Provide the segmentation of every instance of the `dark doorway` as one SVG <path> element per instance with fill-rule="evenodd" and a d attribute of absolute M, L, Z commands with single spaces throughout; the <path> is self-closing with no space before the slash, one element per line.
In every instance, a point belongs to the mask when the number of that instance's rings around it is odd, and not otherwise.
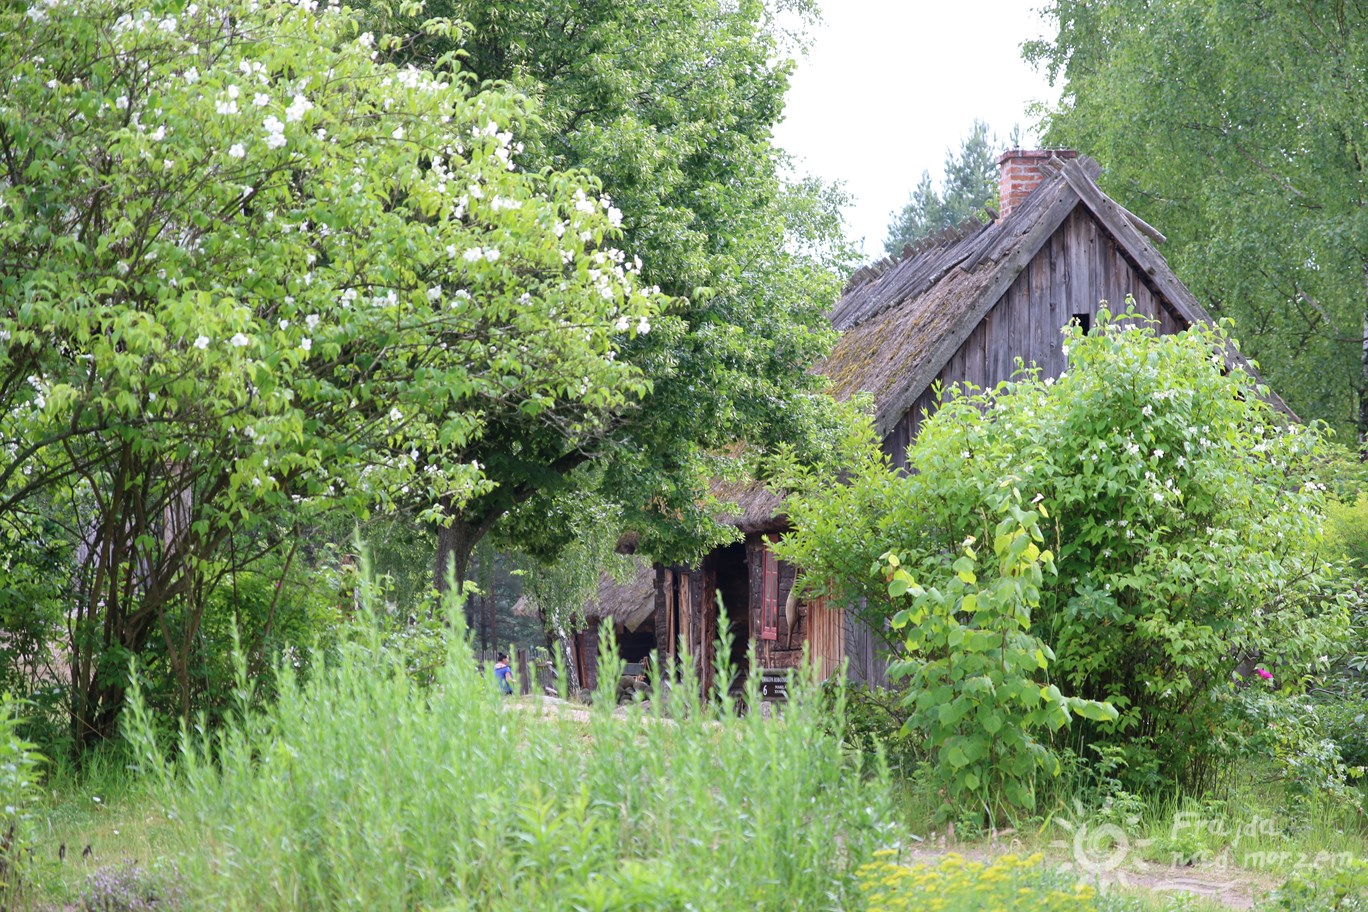
<path fill-rule="evenodd" d="M 643 622 L 635 631 L 629 631 L 625 625 L 618 625 L 616 630 L 619 656 L 627 663 L 644 663 L 657 647 L 654 619 L 653 617 Z"/>
<path fill-rule="evenodd" d="M 733 669 L 732 690 L 743 684 L 748 670 L 746 660 L 750 639 L 750 584 L 745 543 L 737 543 L 720 550 L 716 555 L 716 587 L 723 604 L 723 617 L 719 617 L 718 629 L 722 631 L 724 621 L 731 640 L 730 663 Z"/>

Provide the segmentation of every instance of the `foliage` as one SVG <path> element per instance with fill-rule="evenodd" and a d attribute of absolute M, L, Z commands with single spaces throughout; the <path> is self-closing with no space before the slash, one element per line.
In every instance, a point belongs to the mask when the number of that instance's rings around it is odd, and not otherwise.
<path fill-rule="evenodd" d="M 1336 738 L 1331 737 L 1321 717 L 1323 707 L 1306 696 L 1271 692 L 1258 682 L 1240 691 L 1231 702 L 1231 712 L 1236 722 L 1228 735 L 1236 742 L 1239 753 L 1248 760 L 1261 761 L 1271 768 L 1273 776 L 1285 785 L 1295 806 L 1313 801 L 1329 801 L 1346 808 L 1363 808 L 1363 795 L 1351 786 L 1364 775 L 1364 768 L 1345 761 Z"/>
<path fill-rule="evenodd" d="M 957 226 L 971 218 L 985 219 L 984 208 L 998 203 L 998 155 L 1000 142 L 990 134 L 987 123 L 976 119 L 957 152 L 947 150 L 940 191 L 934 186 L 929 171 L 924 171 L 907 204 L 891 218 L 884 244 L 885 254 L 899 257 L 905 246 L 944 229 Z"/>
<path fill-rule="evenodd" d="M 1047 115 L 1044 141 L 1085 151 L 1104 164 L 1103 186 L 1119 201 L 1166 233 L 1165 257 L 1211 311 L 1236 318 L 1250 351 L 1264 366 L 1268 380 L 1302 417 L 1324 420 L 1349 440 L 1368 432 L 1368 377 L 1365 373 L 1365 265 L 1368 261 L 1368 217 L 1362 177 L 1368 83 L 1357 76 L 1368 51 L 1368 9 L 1330 0 L 1255 4 L 1238 0 L 1050 0 L 1044 11 L 1056 24 L 1052 38 L 1026 44 L 1026 52 L 1061 89 L 1061 103 Z"/>
<path fill-rule="evenodd" d="M 905 729 L 907 714 L 900 691 L 847 682 L 838 677 L 833 677 L 823 684 L 823 695 L 830 708 L 828 730 L 841 736 L 848 749 L 862 756 L 867 766 L 875 763 L 880 755 L 891 772 L 901 778 L 909 778 L 925 757 L 922 737 Z M 844 703 L 844 712 L 836 712 L 838 700 Z"/>
<path fill-rule="evenodd" d="M 22 739 L 18 732 L 18 705 L 7 692 L 0 696 L 0 908 L 11 908 L 19 899 L 24 889 L 26 868 L 30 865 L 30 828 L 34 813 L 34 806 L 40 795 L 38 771 L 44 758 L 36 752 L 34 745 Z"/>
<path fill-rule="evenodd" d="M 168 764 L 139 701 L 132 701 L 130 736 L 167 809 L 179 821 L 183 852 L 178 861 L 188 890 L 221 909 L 587 908 L 623 909 L 831 908 L 855 900 L 854 872 L 885 834 L 887 783 L 877 768 L 864 775 L 830 734 L 814 684 L 797 681 L 781 719 L 742 716 L 724 691 L 702 702 L 695 678 L 682 681 L 671 697 L 620 717 L 613 714 L 617 669 L 606 669 L 588 722 L 559 717 L 541 703 L 515 708 L 476 667 L 459 624 L 459 607 L 451 606 L 454 625 L 435 688 L 421 689 L 408 675 L 405 655 L 385 646 L 379 631 L 342 650 L 337 663 L 301 682 L 282 668 L 278 700 L 264 712 L 251 712 L 213 736 L 186 728 L 175 763 Z"/>
<path fill-rule="evenodd" d="M 1311 696 L 1314 713 L 1323 734 L 1335 743 L 1341 758 L 1346 766 L 1368 768 L 1368 700 L 1360 696 L 1327 695 L 1316 693 Z"/>
<path fill-rule="evenodd" d="M 10 74 L 0 91 L 0 408 L 0 529 L 25 521 L 36 496 L 66 518 L 62 545 L 77 554 L 76 608 L 71 620 L 72 728 L 80 741 L 113 733 L 127 662 L 153 639 L 193 641 L 235 537 L 253 532 L 280 545 L 322 500 L 359 512 L 408 492 L 435 509 L 490 489 L 477 449 L 480 436 L 511 421 L 551 431 L 562 446 L 581 446 L 650 389 L 641 368 L 617 357 L 630 340 L 649 331 L 661 297 L 640 288 L 632 261 L 606 243 L 620 215 L 586 177 L 520 169 L 513 132 L 526 120 L 523 102 L 507 90 L 474 91 L 468 79 L 448 69 L 428 72 L 377 62 L 373 39 L 337 6 L 269 1 L 247 9 L 210 2 L 156 12 L 124 0 L 77 4 L 58 1 L 0 11 L 0 67 Z M 166 630 L 179 610 L 181 631 Z"/>
<path fill-rule="evenodd" d="M 1059 572 L 1043 586 L 1031 633 L 1054 647 L 1056 680 L 1079 697 L 1111 703 L 1121 713 L 1117 721 L 1073 726 L 1074 749 L 1084 756 L 1087 744 L 1110 743 L 1125 746 L 1123 780 L 1134 791 L 1177 780 L 1193 784 L 1214 773 L 1225 685 L 1242 656 L 1257 655 L 1287 681 L 1315 672 L 1343 635 L 1352 594 L 1322 550 L 1323 492 L 1314 476 L 1322 440 L 1316 428 L 1286 423 L 1260 395 L 1251 377 L 1224 362 L 1230 341 L 1209 327 L 1161 338 L 1137 319 L 1119 320 L 1101 312 L 1090 335 L 1067 329 L 1068 371 L 1055 381 L 1026 372 L 992 392 L 950 391 L 909 450 L 910 475 L 894 476 L 868 430 L 852 432 L 841 466 L 848 484 L 831 486 L 829 470 L 786 470 L 786 481 L 796 493 L 786 505 L 796 530 L 779 545 L 784 557 L 803 567 L 813 585 L 852 605 L 864 598 L 874 629 L 902 608 L 867 570 L 886 551 L 897 553 L 908 572 L 921 580 L 950 577 L 966 536 L 993 537 L 994 504 L 1006 485 L 1040 494 L 1052 517 L 1041 525 Z"/>
<path fill-rule="evenodd" d="M 452 509 L 439 564 L 451 553 L 462 577 L 464 554 L 510 510 L 525 504 L 536 518 L 556 514 L 559 492 L 592 490 L 622 504 L 622 522 L 640 533 L 640 551 L 682 561 L 695 559 L 735 531 L 716 523 L 708 490 L 711 454 L 742 439 L 759 450 L 787 440 L 806 450 L 820 448 L 831 403 L 810 366 L 825 353 L 833 337 L 825 315 L 855 257 L 842 235 L 841 193 L 812 180 L 784 180 L 787 160 L 772 143 L 800 36 L 815 16 L 811 1 L 627 0 L 429 0 L 418 13 L 375 1 L 362 5 L 378 31 L 399 36 L 394 59 L 428 68 L 453 53 L 479 81 L 506 81 L 537 101 L 536 116 L 520 134 L 529 168 L 583 169 L 597 177 L 622 214 L 623 248 L 641 260 L 643 281 L 663 288 L 673 303 L 650 333 L 624 346 L 622 358 L 652 379 L 652 393 L 588 448 L 563 439 L 551 429 L 511 419 L 491 426 L 476 457 L 500 486 Z M 548 539 L 523 538 L 519 544 L 544 553 L 563 540 L 556 525 L 521 526 Z M 590 460 L 602 471 L 578 472 Z"/>
<path fill-rule="evenodd" d="M 1313 871 L 1296 874 L 1277 890 L 1269 900 L 1258 907 L 1262 912 L 1362 912 L 1368 908 L 1368 861 L 1358 859 L 1326 871 Z"/>
<path fill-rule="evenodd" d="M 1357 491 L 1351 500 L 1332 499 L 1327 504 L 1327 536 L 1332 547 L 1348 561 L 1356 571 L 1360 578 L 1368 578 L 1368 493 Z"/>
<path fill-rule="evenodd" d="M 924 590 L 904 567 L 897 553 L 887 552 L 874 569 L 886 579 L 890 597 L 912 596 L 913 605 L 901 609 L 888 621 L 893 629 L 903 631 L 908 658 L 889 666 L 890 676 L 911 678 L 905 704 L 912 713 L 907 723 L 924 731 L 931 754 L 934 774 L 946 793 L 940 816 L 947 817 L 958 807 L 983 807 L 992 819 L 1014 808 L 1035 809 L 1034 778 L 1038 769 L 1057 776 L 1061 764 L 1034 735 L 1044 729 L 1055 732 L 1069 724 L 1072 713 L 1100 721 L 1115 721 L 1118 712 L 1107 704 L 1064 696 L 1056 685 L 1038 683 L 1054 656 L 1049 646 L 1030 633 L 1033 612 L 1038 608 L 1045 569 L 1054 572 L 1053 554 L 1039 547 L 1044 508 L 1022 509 L 1015 490 L 992 505 L 1004 515 L 992 534 L 998 571 L 980 588 L 977 557 L 968 538 L 943 585 Z"/>
<path fill-rule="evenodd" d="M 537 610 L 548 633 L 559 637 L 584 627 L 584 605 L 596 599 L 601 575 L 606 572 L 621 580 L 634 569 L 631 560 L 616 552 L 622 516 L 614 504 L 585 494 L 568 493 L 555 501 L 555 508 L 551 516 L 532 518 L 524 510 L 512 517 L 518 520 L 505 534 L 514 542 L 530 518 L 545 524 L 562 524 L 567 544 L 557 544 L 554 553 L 520 553 L 517 560 L 522 574 L 524 594 Z M 540 536 L 529 534 L 524 539 L 530 546 L 551 537 L 544 529 Z"/>
<path fill-rule="evenodd" d="M 974 912 L 985 909 L 1028 909 L 1052 912 L 1092 912 L 1101 908 L 1095 888 L 1067 877 L 1043 865 L 1043 856 L 1037 854 L 1026 857 L 1005 855 L 990 862 L 968 861 L 953 852 L 937 864 L 899 865 L 893 861 L 896 851 L 878 852 L 875 859 L 860 868 L 859 877 L 869 912 L 909 912 L 931 908 L 951 912 Z"/>

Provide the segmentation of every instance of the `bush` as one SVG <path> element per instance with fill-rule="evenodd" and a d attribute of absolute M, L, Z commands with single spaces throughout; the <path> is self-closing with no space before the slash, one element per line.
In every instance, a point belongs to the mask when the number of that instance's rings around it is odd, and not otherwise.
<path fill-rule="evenodd" d="M 1337 745 L 1339 754 L 1345 764 L 1350 767 L 1368 767 L 1368 699 L 1350 696 L 1340 697 L 1316 695 L 1312 704 L 1324 735 Z"/>
<path fill-rule="evenodd" d="M 1318 429 L 1289 422 L 1269 405 L 1253 376 L 1227 366 L 1231 341 L 1209 327 L 1160 338 L 1134 314 L 1112 319 L 1104 310 L 1087 336 L 1074 326 L 1064 338 L 1070 369 L 1057 378 L 1041 378 L 1029 369 L 994 390 L 950 390 L 908 450 L 908 474 L 895 474 L 869 427 L 853 431 L 835 464 L 810 471 L 789 463 L 778 468 L 782 484 L 795 492 L 785 503 L 795 530 L 778 545 L 782 557 L 803 568 L 810 587 L 848 604 L 865 604 L 874 630 L 904 607 L 870 568 L 886 552 L 896 553 L 916 579 L 950 579 L 966 536 L 990 542 L 998 515 L 993 503 L 1008 488 L 1041 495 L 1051 518 L 1040 525 L 1058 571 L 1044 583 L 1030 633 L 1054 648 L 1051 673 L 1061 690 L 1112 705 L 1121 713 L 1117 721 L 1090 721 L 1073 727 L 1070 746 L 1082 757 L 1097 743 L 1124 749 L 1120 774 L 1131 791 L 1211 784 L 1222 766 L 1219 732 L 1226 683 L 1243 656 L 1256 655 L 1289 681 L 1320 667 L 1342 647 L 1353 596 L 1322 540 L 1326 491 L 1318 479 L 1326 447 Z M 839 471 L 845 484 L 830 484 Z"/>
<path fill-rule="evenodd" d="M 845 694 L 844 716 L 829 715 L 828 731 L 833 734 L 841 733 L 846 747 L 863 756 L 867 765 L 873 765 L 878 754 L 882 753 L 890 770 L 905 778 L 910 776 L 925 757 L 923 739 L 917 734 L 903 730 L 908 715 L 902 704 L 904 695 L 899 691 L 845 682 L 837 677 L 822 684 L 825 701 L 835 710 L 838 694 Z"/>
<path fill-rule="evenodd" d="M 889 666 L 889 676 L 909 676 L 910 684 L 905 704 L 911 714 L 909 723 L 924 732 L 934 761 L 930 771 L 946 797 L 938 815 L 944 820 L 967 807 L 984 808 L 991 819 L 1014 808 L 1034 809 L 1036 770 L 1057 776 L 1062 765 L 1042 737 L 1068 725 L 1074 713 L 1097 720 L 1115 720 L 1118 712 L 1109 705 L 1064 696 L 1045 676 L 1054 653 L 1030 631 L 1033 611 L 1038 607 L 1045 569 L 1054 572 L 1053 555 L 1040 549 L 1043 508 L 1023 509 L 1014 490 L 994 507 L 1004 516 L 992 532 L 995 565 L 979 585 L 979 561 L 968 539 L 950 577 L 938 587 L 922 588 L 891 551 L 880 558 L 890 597 L 910 596 L 912 601 L 889 620 L 893 628 L 904 632 L 907 658 Z"/>
<path fill-rule="evenodd" d="M 1362 808 L 1362 794 L 1350 786 L 1362 776 L 1362 770 L 1344 759 L 1338 741 L 1331 735 L 1327 717 L 1343 722 L 1336 711 L 1303 695 L 1289 695 L 1262 690 L 1257 683 L 1237 693 L 1231 701 L 1232 724 L 1227 726 L 1230 739 L 1247 759 L 1270 765 L 1274 775 L 1286 788 L 1295 810 L 1305 809 L 1311 802 L 1329 800 L 1347 807 Z M 1351 745 L 1367 736 L 1360 730 L 1345 733 L 1345 741 Z"/>
<path fill-rule="evenodd" d="M 1270 897 L 1269 901 L 1259 907 L 1262 912 L 1365 912 L 1368 908 L 1368 861 L 1354 860 L 1345 866 L 1295 875 Z"/>
<path fill-rule="evenodd" d="M 134 700 L 130 735 L 183 827 L 186 852 L 180 864 L 187 887 L 219 909 L 638 909 L 827 908 L 850 905 L 857 892 L 854 873 L 883 837 L 890 810 L 883 775 L 862 769 L 831 733 L 814 684 L 797 681 L 779 719 L 739 714 L 725 692 L 703 704 L 690 676 L 678 683 L 669 701 L 653 701 L 649 712 L 613 715 L 616 674 L 609 668 L 586 720 L 558 719 L 543 712 L 543 702 L 503 697 L 479 671 L 458 625 L 432 687 L 412 680 L 404 654 L 384 646 L 381 633 L 341 648 L 337 660 L 301 681 L 283 667 L 275 705 L 226 725 L 216 739 L 187 732 L 174 766 L 157 750 L 144 706 Z"/>

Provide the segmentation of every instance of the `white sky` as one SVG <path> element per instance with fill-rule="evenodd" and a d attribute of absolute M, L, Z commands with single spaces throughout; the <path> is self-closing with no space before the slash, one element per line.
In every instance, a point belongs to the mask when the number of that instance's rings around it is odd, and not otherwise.
<path fill-rule="evenodd" d="M 1032 101 L 1052 101 L 1056 96 L 1042 76 L 1021 59 L 1020 44 L 1046 33 L 1034 0 L 822 0 L 823 21 L 814 32 L 809 56 L 800 60 L 789 92 L 785 119 L 776 130 L 778 144 L 797 157 L 796 170 L 843 183 L 854 203 L 845 211 L 849 234 L 871 258 L 880 255 L 890 214 L 903 206 L 924 169 L 939 181 L 948 147 L 957 149 L 975 117 L 985 120 L 1004 143 L 1014 125 L 1021 125 L 1023 146 L 1035 147 L 1035 123 L 1026 110 Z"/>

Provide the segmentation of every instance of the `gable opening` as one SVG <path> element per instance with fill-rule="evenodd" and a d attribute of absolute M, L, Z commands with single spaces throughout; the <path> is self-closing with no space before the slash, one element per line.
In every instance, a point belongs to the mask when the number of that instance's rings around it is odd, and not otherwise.
<path fill-rule="evenodd" d="M 1084 335 L 1088 335 L 1092 327 L 1092 315 L 1089 313 L 1074 313 L 1071 318 L 1071 322 L 1075 322 L 1079 324 Z"/>

